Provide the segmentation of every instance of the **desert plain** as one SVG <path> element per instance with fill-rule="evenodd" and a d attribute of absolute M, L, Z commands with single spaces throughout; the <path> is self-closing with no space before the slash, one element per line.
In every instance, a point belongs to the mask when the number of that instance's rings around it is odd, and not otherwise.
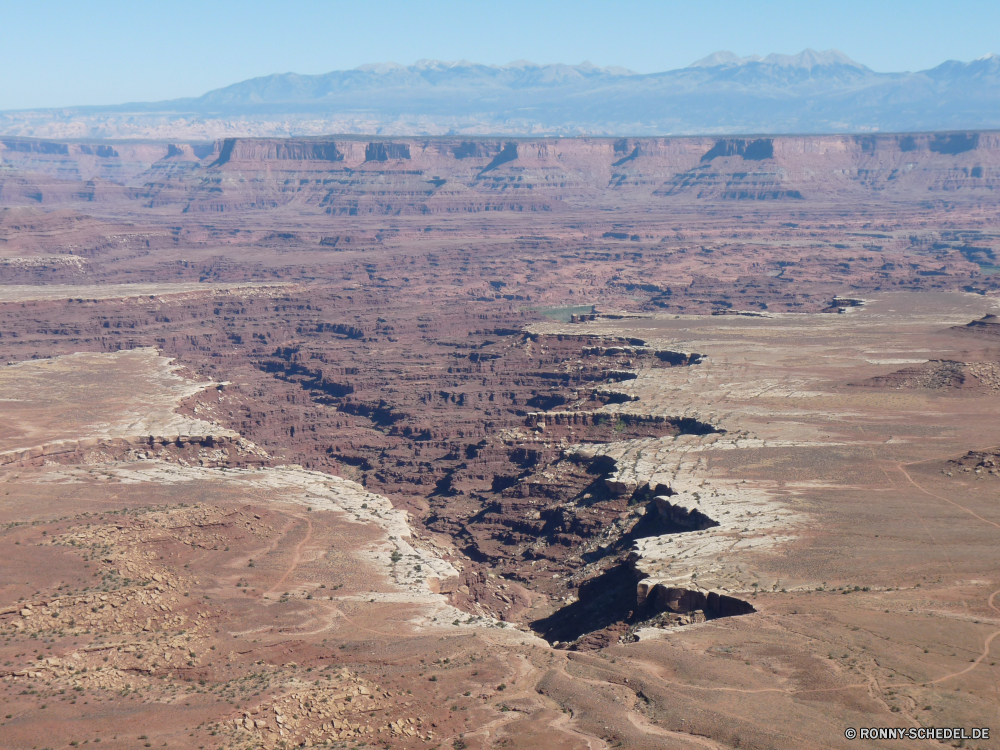
<path fill-rule="evenodd" d="M 991 739 L 915 743 L 993 748 L 1000 733 L 1000 505 L 1000 134 L 963 132 L 859 136 L 601 139 L 342 138 L 221 140 L 215 143 L 86 142 L 0 137 L 0 748 L 99 746 L 103 748 L 765 748 L 910 747 L 914 740 L 848 740 L 848 728 L 992 727 Z"/>

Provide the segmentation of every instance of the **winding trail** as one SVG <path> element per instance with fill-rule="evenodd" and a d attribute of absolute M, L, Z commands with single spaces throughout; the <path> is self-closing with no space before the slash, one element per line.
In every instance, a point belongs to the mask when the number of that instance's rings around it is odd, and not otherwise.
<path fill-rule="evenodd" d="M 1000 529 L 1000 524 L 986 519 L 967 508 L 946 497 L 934 493 L 926 489 L 913 479 L 904 467 L 910 464 L 899 462 L 896 466 L 909 482 L 913 486 L 921 492 L 929 496 L 943 501 L 959 509 L 984 523 L 994 527 Z M 918 684 L 923 686 L 936 684 L 965 674 L 975 669 L 989 655 L 992 643 L 1000 634 L 1000 629 L 990 634 L 985 640 L 982 654 L 978 657 L 965 669 L 940 677 L 936 679 Z M 1000 588 L 991 594 L 987 601 L 988 606 L 1000 615 L 1000 609 L 994 601 L 1000 592 Z M 900 687 L 900 685 L 892 685 L 886 687 Z"/>
<path fill-rule="evenodd" d="M 1000 529 L 1000 524 L 991 521 L 982 517 L 965 507 L 943 496 L 928 491 L 915 481 L 913 479 L 903 466 L 908 465 L 901 462 L 896 464 L 899 470 L 915 488 L 927 495 L 948 503 L 979 520 L 996 528 Z"/>
<path fill-rule="evenodd" d="M 725 746 L 717 743 L 706 737 L 689 733 L 668 730 L 654 725 L 640 715 L 633 712 L 628 712 L 627 717 L 630 723 L 641 732 L 651 735 L 671 738 L 692 743 L 713 750 L 724 750 Z"/>
<path fill-rule="evenodd" d="M 549 727 L 554 730 L 575 738 L 587 744 L 589 750 L 605 750 L 609 745 L 602 739 L 593 735 L 588 734 L 571 726 L 574 718 L 566 713 L 560 713 L 556 718 L 549 723 Z"/>
<path fill-rule="evenodd" d="M 313 530 L 312 521 L 309 519 L 296 516 L 301 520 L 305 520 L 307 527 L 306 535 L 294 548 L 290 565 L 281 578 L 270 587 L 263 595 L 265 597 L 273 592 L 282 585 L 289 576 L 295 570 L 301 559 L 301 552 L 303 547 L 311 540 Z"/>
<path fill-rule="evenodd" d="M 918 683 L 921 685 L 933 685 L 965 674 L 975 669 L 981 662 L 987 658 L 990 652 L 992 643 L 1000 634 L 1000 629 L 990 634 L 985 640 L 982 654 L 978 657 L 967 667 L 960 671 L 952 673 L 924 683 Z M 995 599 L 1000 593 L 1000 588 L 991 594 L 988 600 L 988 605 L 1000 615 L 1000 608 L 995 603 Z M 898 685 L 892 685 L 886 687 L 901 687 Z"/>

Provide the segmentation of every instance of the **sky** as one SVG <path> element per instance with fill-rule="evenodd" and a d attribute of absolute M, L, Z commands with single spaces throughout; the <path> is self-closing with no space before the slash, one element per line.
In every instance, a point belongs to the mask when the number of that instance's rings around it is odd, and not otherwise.
<path fill-rule="evenodd" d="M 653 0 L 459 2 L 455 0 L 354 0 L 212 1 L 0 0 L 0 63 L 4 72 L 0 89 L 0 110 L 154 101 L 191 96 L 257 76 L 289 72 L 317 74 L 375 62 L 412 63 L 419 59 L 466 60 L 493 65 L 523 59 L 539 63 L 619 65 L 644 73 L 680 68 L 719 49 L 746 55 L 836 49 L 877 71 L 922 70 L 952 59 L 967 61 L 1000 49 L 1000 1 L 803 0 L 787 1 Z"/>

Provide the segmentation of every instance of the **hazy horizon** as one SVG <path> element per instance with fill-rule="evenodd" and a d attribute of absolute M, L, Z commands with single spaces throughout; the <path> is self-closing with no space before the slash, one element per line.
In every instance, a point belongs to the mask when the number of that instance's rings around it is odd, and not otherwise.
<path fill-rule="evenodd" d="M 398 2 L 355 4 L 300 0 L 284 4 L 277 14 L 272 5 L 259 2 L 199 4 L 184 0 L 165 6 L 139 6 L 117 0 L 100 4 L 43 2 L 6 8 L 8 35 L 0 55 L 8 70 L 17 71 L 0 93 L 0 111 L 116 104 L 199 96 L 212 90 L 257 77 L 290 72 L 313 75 L 391 61 L 406 66 L 423 59 L 503 65 L 516 60 L 574 65 L 586 60 L 598 67 L 619 66 L 642 74 L 675 70 L 723 49 L 740 56 L 796 53 L 802 49 L 836 50 L 878 72 L 906 72 L 931 68 L 949 60 L 969 61 L 998 50 L 994 29 L 1000 26 L 1000 5 L 983 2 L 965 3 L 942 16 L 938 4 L 889 2 L 876 5 L 852 0 L 811 4 L 772 2 L 753 5 L 719 1 L 697 5 L 638 1 L 617 4 L 610 14 L 607 5 L 583 1 L 570 10 L 560 3 L 528 3 L 518 0 L 495 7 L 441 0 L 417 6 Z"/>

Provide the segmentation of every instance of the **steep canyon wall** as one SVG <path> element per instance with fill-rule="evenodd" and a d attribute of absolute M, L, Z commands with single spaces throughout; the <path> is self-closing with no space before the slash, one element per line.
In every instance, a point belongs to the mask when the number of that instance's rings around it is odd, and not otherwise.
<path fill-rule="evenodd" d="M 20 172 L 18 180 L 4 179 L 3 204 L 43 204 L 105 200 L 108 194 L 154 206 L 172 205 L 188 210 L 214 212 L 295 204 L 348 215 L 413 213 L 428 214 L 496 210 L 556 210 L 561 204 L 595 200 L 604 203 L 641 199 L 653 206 L 688 201 L 814 201 L 952 199 L 988 194 L 1000 185 L 1000 134 L 993 131 L 859 136 L 796 136 L 728 138 L 521 139 L 397 138 L 224 139 L 211 144 L 58 142 L 6 137 L 0 140 L 0 161 Z M 87 181 L 90 192 L 52 184 L 51 179 Z M 129 188 L 124 195 L 114 190 L 115 185 Z"/>

